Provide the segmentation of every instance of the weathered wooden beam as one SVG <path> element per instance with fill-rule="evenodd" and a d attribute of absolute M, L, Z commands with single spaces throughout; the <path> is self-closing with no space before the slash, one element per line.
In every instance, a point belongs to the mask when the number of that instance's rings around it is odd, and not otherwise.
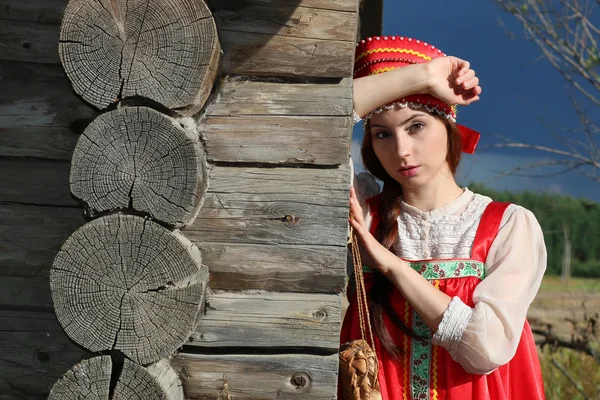
<path fill-rule="evenodd" d="M 0 253 L 0 282 L 5 283 L 6 276 L 35 277 L 47 277 L 52 263 L 60 247 L 70 234 L 85 223 L 82 211 L 77 208 L 35 206 L 12 204 L 6 204 L 0 201 L 0 241 L 2 249 Z M 33 285 L 33 291 L 37 286 L 34 281 L 24 281 L 24 285 Z M 43 291 L 49 290 L 47 280 Z M 10 300 L 14 298 L 6 297 Z"/>
<path fill-rule="evenodd" d="M 0 375 L 0 399 L 6 399 L 41 400 L 46 398 L 51 387 L 60 376 L 87 353 L 67 338 L 55 317 L 54 313 L 46 312 L 9 311 L 0 309 Z"/>
<path fill-rule="evenodd" d="M 215 289 L 236 290 L 256 289 L 295 292 L 332 293 L 340 292 L 344 289 L 345 279 L 346 257 L 347 251 L 345 247 L 308 245 L 286 245 L 219 243 L 211 243 L 203 242 L 197 244 L 202 251 L 205 263 L 210 266 L 210 286 Z"/>
<path fill-rule="evenodd" d="M 184 234 L 195 242 L 244 243 L 280 245 L 314 245 L 345 246 L 347 233 L 349 176 L 348 166 L 334 169 L 282 168 L 251 168 L 215 167 L 211 173 L 211 184 L 205 202 L 195 222 L 184 230 Z"/>
<path fill-rule="evenodd" d="M 71 86 L 60 65 L 48 65 L 0 61 L 0 72 L 3 88 L 0 92 L 0 156 L 23 156 L 67 160 L 71 158 L 78 136 L 95 116 L 96 112 L 80 100 L 73 92 Z"/>
<path fill-rule="evenodd" d="M 348 21 L 355 17 L 355 13 L 321 8 L 315 8 L 293 2 L 275 4 L 257 0 L 208 0 L 207 3 L 212 12 L 219 31 L 239 31 L 272 35 L 343 41 L 354 41 L 356 26 Z"/>
<path fill-rule="evenodd" d="M 172 365 L 179 374 L 184 386 L 186 399 L 193 400 L 219 399 L 219 395 L 226 382 L 227 390 L 222 393 L 229 393 L 233 399 L 246 400 L 256 399 L 267 400 L 283 399 L 330 400 L 336 398 L 338 363 L 338 354 L 324 356 L 305 354 L 251 355 L 236 354 L 232 355 L 198 355 L 181 353 L 172 360 Z"/>
<path fill-rule="evenodd" d="M 248 293 L 218 292 L 209 295 L 207 309 L 188 345 L 200 348 L 210 347 L 261 348 L 313 348 L 322 351 L 328 350 L 334 354 L 339 346 L 339 331 L 341 312 L 340 295 L 292 293 Z"/>
<path fill-rule="evenodd" d="M 0 202 L 30 205 L 71 207 L 79 207 L 78 201 L 71 195 L 69 183 L 70 164 L 65 161 L 19 157 L 0 157 Z"/>
<path fill-rule="evenodd" d="M 2 0 L 3 7 L 0 7 L 0 19 L 18 20 L 54 24 L 61 24 L 63 13 L 69 0 Z M 263 5 L 276 8 L 297 7 L 305 7 L 317 9 L 337 11 L 357 12 L 357 0 L 252 0 L 251 4 L 258 5 Z M 225 9 L 231 8 L 231 4 L 235 4 L 242 3 L 238 0 L 227 0 L 215 1 L 209 0 L 209 8 L 216 10 L 220 7 Z M 244 3 L 251 3 L 246 0 Z"/>
<path fill-rule="evenodd" d="M 68 0 L 29 0 L 25 1 L 21 0 L 2 0 L 2 5 L 0 8 L 0 19 L 28 21 L 50 24 L 60 24 L 62 19 L 63 13 Z"/>
<path fill-rule="evenodd" d="M 205 115 L 210 116 L 277 116 L 349 116 L 352 112 L 352 81 L 348 77 L 336 84 L 303 84 L 248 80 L 240 77 L 228 75 L 222 78 L 219 86 L 216 90 L 218 94 L 207 107 Z"/>
<path fill-rule="evenodd" d="M 357 23 L 356 3 L 350 0 L 333 2 L 330 6 L 326 1 L 298 2 L 279 2 L 273 4 L 259 0 L 242 0 L 230 2 L 213 1 L 210 8 L 215 17 L 223 52 L 222 72 L 240 74 L 321 77 L 349 77 L 352 73 L 355 34 Z M 45 12 L 53 16 L 43 19 L 35 9 L 21 6 L 9 15 L 5 12 L 9 19 L 2 19 L 0 26 L 0 60 L 41 63 L 58 63 L 58 49 L 59 26 L 54 22 L 57 16 L 62 14 L 66 5 L 56 1 L 49 5 Z M 247 13 L 237 13 L 240 6 L 247 9 Z M 43 20 L 49 23 L 30 22 Z M 337 11 L 343 7 L 346 11 Z"/>
<path fill-rule="evenodd" d="M 199 130 L 206 136 L 206 150 L 209 161 L 230 162 L 256 162 L 278 164 L 300 164 L 333 165 L 348 163 L 351 136 L 352 122 L 350 117 L 241 116 L 221 117 L 206 117 L 199 126 Z"/>
<path fill-rule="evenodd" d="M 207 109 L 199 130 L 206 132 L 208 144 L 216 158 L 220 160 L 232 159 L 253 160 L 268 162 L 280 161 L 325 164 L 345 162 L 350 141 L 351 123 L 349 117 L 352 107 L 351 94 L 351 82 L 348 78 L 337 84 L 302 84 L 259 82 L 227 77 L 222 82 L 218 90 L 219 94 Z M 67 79 L 59 66 L 26 64 L 0 61 L 0 75 L 6 76 L 7 89 L 0 94 L 0 155 L 19 156 L 70 160 L 80 133 L 93 119 L 97 113 L 75 96 Z M 273 138 L 281 135 L 280 148 L 273 148 Z M 242 152 L 237 146 L 244 146 Z M 231 130 L 221 132 L 221 128 Z"/>

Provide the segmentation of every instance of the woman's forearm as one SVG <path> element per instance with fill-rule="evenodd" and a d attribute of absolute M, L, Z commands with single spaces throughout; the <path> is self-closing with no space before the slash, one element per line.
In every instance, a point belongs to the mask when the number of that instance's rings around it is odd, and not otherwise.
<path fill-rule="evenodd" d="M 383 273 L 399 290 L 412 307 L 428 326 L 433 334 L 437 331 L 444 314 L 451 300 L 450 297 L 436 288 L 416 271 L 410 267 L 406 261 L 399 258 L 397 262 Z"/>
<path fill-rule="evenodd" d="M 413 94 L 423 93 L 427 92 L 429 83 L 428 72 L 424 64 L 415 64 L 381 74 L 377 74 L 354 79 L 353 84 L 353 103 L 354 111 L 361 117 L 363 117 L 374 109 L 400 98 Z"/>

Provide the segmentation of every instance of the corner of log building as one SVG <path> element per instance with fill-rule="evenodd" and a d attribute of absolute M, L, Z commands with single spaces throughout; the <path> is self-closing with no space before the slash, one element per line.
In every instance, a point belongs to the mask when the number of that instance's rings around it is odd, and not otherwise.
<path fill-rule="evenodd" d="M 348 163 L 352 136 L 352 72 L 356 37 L 381 31 L 381 1 L 337 0 L 0 0 L 0 367 L 0 399 L 134 398 L 195 399 L 336 399 L 341 298 L 345 283 L 347 222 L 350 175 Z"/>

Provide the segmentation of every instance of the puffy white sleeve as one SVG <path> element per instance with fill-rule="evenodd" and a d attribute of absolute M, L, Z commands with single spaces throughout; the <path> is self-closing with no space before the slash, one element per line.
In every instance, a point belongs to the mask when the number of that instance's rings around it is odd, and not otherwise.
<path fill-rule="evenodd" d="M 467 372 L 477 374 L 487 374 L 511 360 L 518 346 L 529 306 L 532 302 L 539 288 L 546 268 L 547 256 L 542 230 L 533 213 L 519 206 L 515 208 L 490 247 L 486 262 L 486 277 L 476 288 L 473 295 L 474 308 L 467 307 L 458 297 L 453 299 L 445 312 L 441 323 L 432 341 L 448 350 L 454 360 L 461 364 Z"/>
<path fill-rule="evenodd" d="M 362 119 L 353 109 L 352 114 L 352 119 L 355 124 L 362 121 Z"/>

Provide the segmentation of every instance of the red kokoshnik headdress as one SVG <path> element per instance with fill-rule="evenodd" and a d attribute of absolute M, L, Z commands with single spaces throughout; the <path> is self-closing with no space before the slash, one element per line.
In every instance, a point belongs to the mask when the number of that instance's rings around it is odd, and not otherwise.
<path fill-rule="evenodd" d="M 442 51 L 427 43 L 415 39 L 398 36 L 380 36 L 363 39 L 357 44 L 354 68 L 354 78 L 362 77 L 386 72 L 413 64 L 425 63 L 433 59 L 447 56 Z M 371 117 L 373 113 L 377 113 L 398 107 L 403 108 L 409 106 L 415 108 L 421 108 L 444 117 L 456 123 L 457 112 L 456 105 L 449 105 L 434 96 L 427 94 L 419 94 L 404 97 L 387 104 L 373 111 L 365 116 L 365 120 Z M 461 134 L 461 146 L 463 152 L 473 154 L 480 137 L 479 133 L 462 125 L 456 124 Z"/>

